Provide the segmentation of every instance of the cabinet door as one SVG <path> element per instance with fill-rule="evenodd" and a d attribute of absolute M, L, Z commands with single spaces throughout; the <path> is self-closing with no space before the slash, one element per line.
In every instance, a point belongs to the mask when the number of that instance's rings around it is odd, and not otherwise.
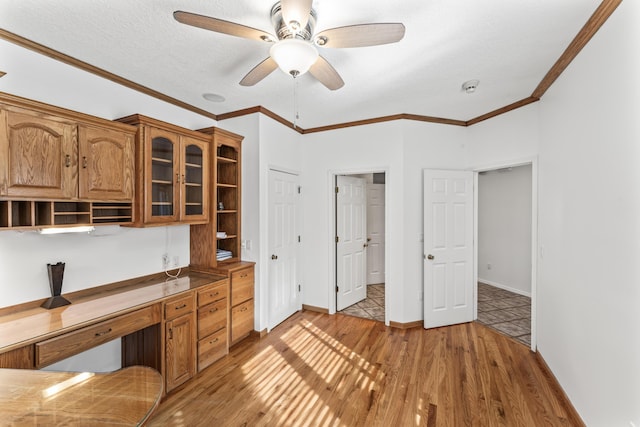
<path fill-rule="evenodd" d="M 45 198 L 72 198 L 77 196 L 77 128 L 75 124 L 46 118 L 41 115 L 2 110 L 0 114 L 0 195 L 7 196 Z"/>
<path fill-rule="evenodd" d="M 144 192 L 144 223 L 159 223 L 174 222 L 178 220 L 180 171 L 178 164 L 180 157 L 179 137 L 175 134 L 150 127 L 145 140 L 145 165 L 144 175 L 145 179 Z"/>
<path fill-rule="evenodd" d="M 234 344 L 254 330 L 254 301 L 252 299 L 231 309 L 231 343 Z"/>
<path fill-rule="evenodd" d="M 194 317 L 192 312 L 165 323 L 166 345 L 165 349 L 166 361 L 166 386 L 167 392 L 184 383 L 194 375 L 195 371 L 195 349 L 196 345 L 195 338 Z"/>
<path fill-rule="evenodd" d="M 208 155 L 209 143 L 188 137 L 181 137 L 182 158 L 181 185 L 181 197 L 182 207 L 179 220 L 187 222 L 201 221 L 206 222 L 209 217 L 209 167 Z"/>
<path fill-rule="evenodd" d="M 134 152 L 133 136 L 127 133 L 106 129 L 81 126 L 79 130 L 79 197 L 86 199 L 111 200 L 131 200 L 133 196 Z"/>

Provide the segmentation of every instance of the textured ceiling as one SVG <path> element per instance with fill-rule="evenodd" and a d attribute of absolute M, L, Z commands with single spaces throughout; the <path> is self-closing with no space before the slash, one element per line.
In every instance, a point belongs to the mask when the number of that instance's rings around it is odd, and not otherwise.
<path fill-rule="evenodd" d="M 402 22 L 406 28 L 405 38 L 396 44 L 363 48 L 318 50 L 342 76 L 346 86 L 331 92 L 307 74 L 297 78 L 298 126 L 310 128 L 404 113 L 465 121 L 528 97 L 599 5 L 599 0 L 404 0 L 394 2 L 373 0 L 315 0 L 313 4 L 318 16 L 316 32 L 339 26 L 375 22 Z M 260 105 L 290 121 L 294 121 L 294 79 L 277 70 L 253 87 L 242 87 L 238 83 L 247 72 L 268 56 L 269 44 L 216 33 L 178 23 L 171 14 L 177 9 L 239 23 L 273 33 L 269 15 L 273 3 L 260 0 L 219 0 L 215 1 L 173 0 L 0 0 L 0 28 L 206 111 L 220 114 Z M 477 92 L 468 96 L 461 89 L 462 82 L 472 79 L 481 80 Z M 201 98 L 203 93 L 217 93 L 227 98 L 223 103 L 212 103 Z"/>

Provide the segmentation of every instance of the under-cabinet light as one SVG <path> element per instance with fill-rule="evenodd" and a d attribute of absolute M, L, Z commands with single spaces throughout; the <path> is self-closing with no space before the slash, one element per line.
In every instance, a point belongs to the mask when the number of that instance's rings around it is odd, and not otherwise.
<path fill-rule="evenodd" d="M 44 228 L 37 231 L 41 234 L 47 234 L 47 235 L 51 234 L 74 233 L 89 233 L 95 230 L 95 226 L 76 226 L 72 227 L 60 227 Z"/>

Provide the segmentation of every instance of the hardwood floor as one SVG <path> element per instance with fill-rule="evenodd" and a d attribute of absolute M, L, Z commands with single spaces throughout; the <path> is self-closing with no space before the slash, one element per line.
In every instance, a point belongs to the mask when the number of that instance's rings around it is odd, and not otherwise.
<path fill-rule="evenodd" d="M 250 338 L 233 347 L 228 356 L 210 367 L 165 399 L 149 422 L 149 426 L 424 426 L 558 426 L 583 425 L 579 419 L 572 417 L 572 409 L 538 363 L 536 356 L 523 345 L 480 324 L 472 323 L 430 330 L 416 328 L 403 330 L 386 327 L 383 323 L 339 314 L 330 315 L 306 311 L 295 314 L 262 339 Z"/>

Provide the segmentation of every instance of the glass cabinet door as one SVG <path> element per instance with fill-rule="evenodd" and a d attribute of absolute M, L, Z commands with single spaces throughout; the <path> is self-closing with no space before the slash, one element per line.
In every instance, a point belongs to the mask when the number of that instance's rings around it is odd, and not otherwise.
<path fill-rule="evenodd" d="M 160 222 L 177 219 L 178 211 L 177 200 L 180 177 L 178 166 L 178 157 L 177 137 L 152 129 L 148 148 L 150 161 L 147 165 L 151 171 L 145 176 L 150 177 L 150 183 L 146 197 L 147 205 L 145 212 L 145 222 Z"/>
<path fill-rule="evenodd" d="M 181 179 L 182 191 L 181 189 L 182 203 L 181 220 L 193 221 L 204 220 L 208 219 L 208 180 L 208 143 L 187 137 L 182 137 L 183 161 L 183 169 Z"/>

